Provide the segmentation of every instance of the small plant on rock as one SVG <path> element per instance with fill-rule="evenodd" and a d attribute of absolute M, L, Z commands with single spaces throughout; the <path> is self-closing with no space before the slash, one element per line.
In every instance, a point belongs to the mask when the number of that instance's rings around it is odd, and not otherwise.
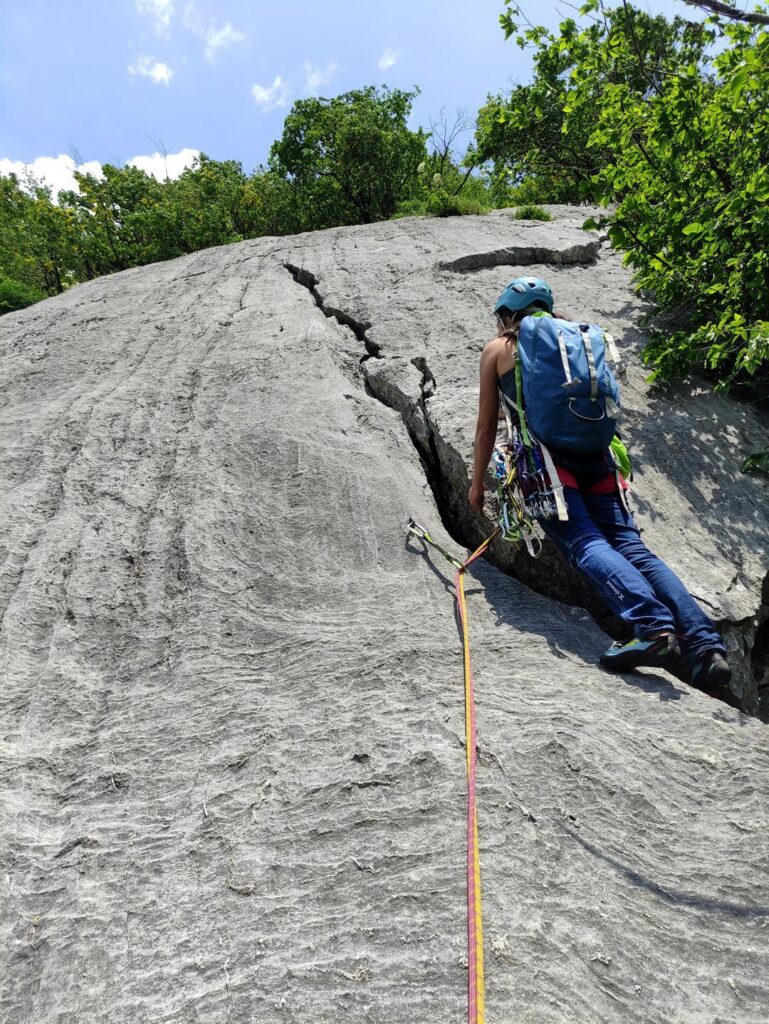
<path fill-rule="evenodd" d="M 553 219 L 551 214 L 538 205 L 525 205 L 518 208 L 513 215 L 513 219 L 548 221 Z"/>

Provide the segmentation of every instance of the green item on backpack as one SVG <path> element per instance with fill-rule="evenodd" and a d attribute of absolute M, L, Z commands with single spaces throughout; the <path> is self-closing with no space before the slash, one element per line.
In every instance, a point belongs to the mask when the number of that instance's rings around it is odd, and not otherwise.
<path fill-rule="evenodd" d="M 610 444 L 610 449 L 616 465 L 623 479 L 627 480 L 632 478 L 632 465 L 629 453 L 626 446 L 618 435 L 615 435 Z"/>

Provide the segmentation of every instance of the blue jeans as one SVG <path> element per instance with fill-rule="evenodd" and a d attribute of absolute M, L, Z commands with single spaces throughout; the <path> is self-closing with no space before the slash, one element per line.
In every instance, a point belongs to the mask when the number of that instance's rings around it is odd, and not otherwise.
<path fill-rule="evenodd" d="M 724 643 L 715 626 L 670 568 L 647 548 L 630 513 L 626 510 L 617 493 L 592 495 L 570 487 L 563 487 L 569 514 L 569 521 L 540 520 L 544 532 L 551 538 L 570 564 L 588 577 L 613 611 L 632 628 L 636 636 L 643 639 L 660 632 L 677 633 L 685 663 L 690 667 L 708 650 L 725 651 Z M 578 463 L 573 455 L 565 467 L 572 471 L 583 488 L 588 487 L 606 475 L 607 463 Z M 556 457 L 556 465 L 563 465 L 567 460 Z"/>

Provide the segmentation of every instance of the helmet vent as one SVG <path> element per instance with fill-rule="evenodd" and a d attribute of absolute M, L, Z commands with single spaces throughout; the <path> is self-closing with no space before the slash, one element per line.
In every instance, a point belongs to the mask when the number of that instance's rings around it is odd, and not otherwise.
<path fill-rule="evenodd" d="M 548 312 L 552 312 L 553 306 L 553 298 L 551 289 L 547 282 L 536 277 L 523 277 L 512 280 L 498 299 L 494 309 L 498 313 L 503 308 L 513 312 L 522 310 L 530 306 L 540 306 Z"/>

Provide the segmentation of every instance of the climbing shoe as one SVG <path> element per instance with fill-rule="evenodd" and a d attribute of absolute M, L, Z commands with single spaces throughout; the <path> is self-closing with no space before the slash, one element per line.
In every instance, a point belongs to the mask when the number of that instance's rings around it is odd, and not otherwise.
<path fill-rule="evenodd" d="M 687 681 L 693 686 L 706 692 L 719 691 L 727 688 L 731 678 L 731 671 L 726 660 L 721 652 L 716 650 L 709 650 L 704 653 L 694 664 L 689 673 Z"/>
<path fill-rule="evenodd" d="M 660 668 L 672 671 L 679 665 L 681 653 L 679 643 L 673 634 L 652 639 L 637 639 L 613 644 L 600 658 L 600 664 L 605 668 L 612 671 L 627 671 L 642 667 Z"/>

